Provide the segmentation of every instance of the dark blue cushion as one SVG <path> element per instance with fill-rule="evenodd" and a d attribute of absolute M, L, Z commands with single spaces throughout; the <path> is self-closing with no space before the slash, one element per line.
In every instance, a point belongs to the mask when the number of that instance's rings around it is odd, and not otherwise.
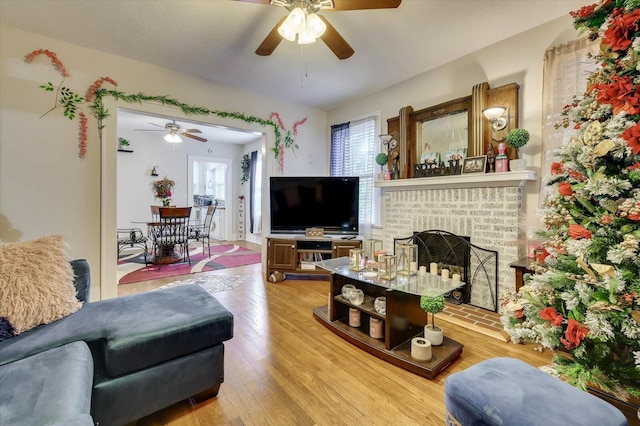
<path fill-rule="evenodd" d="M 579 425 L 584 426 L 627 426 L 628 422 L 623 414 L 612 405 L 590 394 L 568 384 L 520 360 L 502 357 L 486 360 L 458 373 L 451 374 L 445 381 L 445 403 L 448 414 L 463 425 L 482 426 L 486 425 L 553 426 Z"/>
<path fill-rule="evenodd" d="M 0 342 L 7 339 L 14 337 L 15 337 L 15 330 L 13 326 L 9 321 L 8 319 L 4 317 L 0 317 Z"/>
<path fill-rule="evenodd" d="M 0 365 L 78 340 L 83 340 L 89 344 L 96 355 L 101 354 L 99 361 L 110 378 L 118 376 L 217 345 L 233 337 L 233 315 L 212 296 L 197 285 L 186 285 L 86 304 L 77 312 L 52 323 L 37 327 L 10 339 L 0 342 Z"/>
<path fill-rule="evenodd" d="M 233 315 L 213 297 L 197 285 L 187 285 L 102 301 L 101 309 L 95 313 L 94 320 L 104 326 L 106 340 L 102 349 L 105 353 L 105 369 L 109 377 L 116 377 L 218 345 L 233 337 Z"/>
<path fill-rule="evenodd" d="M 83 342 L 75 342 L 58 348 L 52 349 L 24 359 L 0 366 L 0 425 L 43 425 L 47 424 L 74 425 L 94 425 L 90 415 L 92 386 L 93 382 L 93 362 L 89 347 Z"/>

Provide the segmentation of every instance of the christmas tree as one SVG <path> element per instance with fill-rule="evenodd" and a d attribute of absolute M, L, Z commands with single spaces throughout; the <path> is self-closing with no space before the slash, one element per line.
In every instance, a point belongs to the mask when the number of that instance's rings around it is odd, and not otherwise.
<path fill-rule="evenodd" d="M 640 396 L 640 124 L 640 0 L 605 0 L 572 13 L 576 28 L 588 30 L 593 40 L 599 39 L 602 48 L 596 58 L 599 68 L 589 77 L 584 95 L 565 108 L 563 126 L 574 126 L 572 137 L 560 148 L 558 161 L 552 164 L 549 195 L 545 202 L 543 240 L 547 258 L 534 264 L 535 272 L 518 292 L 505 296 L 502 321 L 513 342 L 535 342 L 541 350 L 547 348 L 554 351 L 553 369 L 560 378 L 582 389 L 592 385 L 625 400 L 631 395 Z"/>

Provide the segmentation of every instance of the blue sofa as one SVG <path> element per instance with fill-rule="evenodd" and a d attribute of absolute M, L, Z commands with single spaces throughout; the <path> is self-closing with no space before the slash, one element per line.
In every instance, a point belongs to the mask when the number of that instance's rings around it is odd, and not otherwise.
<path fill-rule="evenodd" d="M 233 315 L 208 293 L 195 285 L 182 286 L 89 303 L 90 272 L 88 263 L 84 259 L 71 261 L 74 272 L 78 299 L 85 302 L 80 310 L 55 322 L 37 327 L 0 343 L 0 425 L 122 425 L 192 396 L 203 395 L 207 397 L 216 395 L 224 378 L 224 342 L 233 337 Z"/>
<path fill-rule="evenodd" d="M 579 425 L 584 426 L 628 426 L 628 421 L 620 410 L 601 399 L 566 383 L 551 375 L 520 360 L 506 357 L 498 357 L 483 361 L 464 370 L 450 375 L 445 381 L 444 398 L 447 411 L 446 426 L 505 426 L 509 425 L 530 426 L 544 425 L 551 426 Z"/>

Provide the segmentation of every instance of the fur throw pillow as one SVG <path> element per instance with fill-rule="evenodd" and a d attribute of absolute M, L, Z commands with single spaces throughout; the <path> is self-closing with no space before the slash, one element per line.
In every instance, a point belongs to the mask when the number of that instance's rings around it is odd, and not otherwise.
<path fill-rule="evenodd" d="M 8 320 L 18 334 L 42 324 L 50 323 L 79 310 L 83 304 L 76 297 L 76 292 L 73 282 L 73 270 L 67 258 L 66 245 L 59 234 L 30 241 L 12 243 L 0 242 L 0 316 Z"/>

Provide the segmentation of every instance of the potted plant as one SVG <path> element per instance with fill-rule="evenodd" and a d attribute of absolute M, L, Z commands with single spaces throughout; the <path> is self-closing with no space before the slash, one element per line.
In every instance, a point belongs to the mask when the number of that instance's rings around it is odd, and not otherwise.
<path fill-rule="evenodd" d="M 125 149 L 123 150 L 129 149 L 130 145 L 130 141 L 127 140 L 127 139 L 120 137 L 118 137 L 118 149 Z"/>
<path fill-rule="evenodd" d="M 161 200 L 163 206 L 170 206 L 172 193 L 172 190 L 175 185 L 175 181 L 174 181 L 165 177 L 163 179 L 152 182 L 152 189 L 155 197 Z"/>
<path fill-rule="evenodd" d="M 426 296 L 421 296 L 420 303 L 421 308 L 426 312 L 431 314 L 431 323 L 424 326 L 424 333 L 425 339 L 430 341 L 431 344 L 437 346 L 442 344 L 443 340 L 443 330 L 435 326 L 435 313 L 441 312 L 444 308 L 445 302 L 444 295 L 434 297 Z"/>
<path fill-rule="evenodd" d="M 524 170 L 527 168 L 526 159 L 519 159 L 519 148 L 525 146 L 529 140 L 530 136 L 529 132 L 525 129 L 520 128 L 516 128 L 509 131 L 505 138 L 506 144 L 515 149 L 516 153 L 516 159 L 510 160 L 509 165 L 510 170 L 514 171 L 517 170 Z"/>
<path fill-rule="evenodd" d="M 386 153 L 380 152 L 375 158 L 376 163 L 381 166 L 380 180 L 384 179 L 383 178 L 384 171 L 384 167 L 388 162 L 388 156 Z"/>

